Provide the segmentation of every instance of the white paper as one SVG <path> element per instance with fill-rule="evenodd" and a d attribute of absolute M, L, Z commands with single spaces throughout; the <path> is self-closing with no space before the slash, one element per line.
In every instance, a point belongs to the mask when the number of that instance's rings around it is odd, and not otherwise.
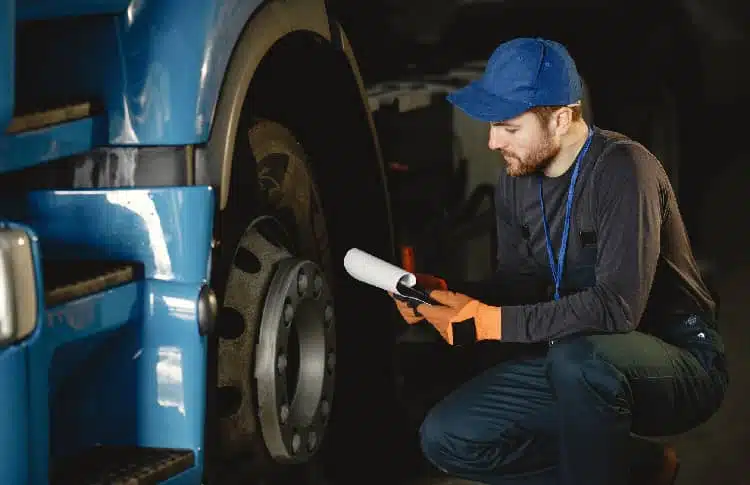
<path fill-rule="evenodd" d="M 386 291 L 397 294 L 401 294 L 397 289 L 397 284 L 400 283 L 408 287 L 413 287 L 416 283 L 416 277 L 413 273 L 408 272 L 403 269 L 357 248 L 352 248 L 346 254 L 344 260 L 344 265 L 346 270 L 353 278 Z"/>

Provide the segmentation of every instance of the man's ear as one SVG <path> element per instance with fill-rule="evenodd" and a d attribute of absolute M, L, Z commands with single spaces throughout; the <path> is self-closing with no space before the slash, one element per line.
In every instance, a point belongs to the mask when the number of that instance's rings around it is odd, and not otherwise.
<path fill-rule="evenodd" d="M 572 124 L 573 118 L 573 114 L 571 109 L 567 106 L 561 108 L 555 112 L 554 116 L 552 117 L 552 121 L 554 125 L 553 128 L 556 134 L 560 136 L 567 134 Z"/>

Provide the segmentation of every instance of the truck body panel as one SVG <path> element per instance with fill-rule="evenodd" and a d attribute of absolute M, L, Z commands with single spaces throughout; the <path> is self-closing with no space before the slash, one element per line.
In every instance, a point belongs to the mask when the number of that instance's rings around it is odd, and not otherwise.
<path fill-rule="evenodd" d="M 197 320 L 199 292 L 208 279 L 215 192 L 209 187 L 178 187 L 172 188 L 30 192 L 23 199 L 3 200 L 3 216 L 22 221 L 39 235 L 41 253 L 52 260 L 99 261 L 134 261 L 142 264 L 142 274 L 132 282 L 47 308 L 34 335 L 20 346 L 0 351 L 3 389 L 21 391 L 28 386 L 28 403 L 25 392 L 15 392 L 11 410 L 16 420 L 1 441 L 1 456 L 30 453 L 28 484 L 46 483 L 50 461 L 64 458 L 95 446 L 120 445 L 194 450 L 197 467 L 201 468 L 205 396 L 205 337 L 200 335 Z M 12 467 L 2 466 L 4 475 L 20 478 L 24 461 L 21 456 Z M 27 482 L 13 479 L 2 483 L 19 484 Z M 28 362 L 27 379 L 20 368 Z M 25 437 L 33 446 L 22 447 L 24 441 Z"/>
<path fill-rule="evenodd" d="M 143 465 L 98 469 L 97 453 L 128 449 L 140 454 L 176 452 L 180 465 L 151 479 L 159 483 L 200 485 L 204 480 L 207 392 L 218 385 L 208 381 L 208 333 L 219 311 L 211 282 L 215 218 L 226 202 L 236 132 L 254 74 L 279 40 L 292 33 L 321 49 L 311 60 L 316 64 L 327 58 L 331 76 L 357 86 L 367 116 L 362 82 L 344 33 L 338 30 L 333 40 L 324 0 L 64 0 L 0 0 L 0 227 L 19 227 L 31 234 L 38 308 L 33 333 L 9 332 L 0 341 L 0 387 L 7 407 L 0 423 L 0 482 L 9 485 L 30 485 L 107 482 L 119 472 L 154 471 Z M 378 149 L 370 119 L 362 117 L 364 141 Z M 291 65 L 310 50 L 275 56 Z M 18 288 L 11 284 L 0 290 L 4 302 Z M 353 107 L 351 91 L 337 102 Z M 368 163 L 382 163 L 377 149 Z M 199 178 L 198 170 L 218 176 Z"/>
<path fill-rule="evenodd" d="M 73 120 L 31 131 L 11 134 L 0 134 L 0 173 L 20 170 L 62 158 L 87 152 L 106 142 L 106 119 L 103 115 Z"/>
<path fill-rule="evenodd" d="M 0 393 L 3 397 L 3 411 L 0 415 L 0 446 L 0 454 L 3 458 L 3 462 L 13 464 L 13 466 L 0 466 L 0 483 L 13 484 L 27 483 L 27 476 L 29 468 L 29 447 L 30 437 L 28 428 L 29 424 L 28 414 L 29 412 L 27 362 L 27 348 L 24 344 L 16 347 L 0 351 Z"/>
<path fill-rule="evenodd" d="M 23 88 L 31 96 L 41 88 L 49 99 L 73 99 L 85 96 L 102 104 L 108 120 L 107 141 L 111 144 L 175 145 L 201 142 L 207 139 L 212 114 L 229 57 L 238 36 L 260 1 L 167 0 L 134 2 L 127 10 L 118 14 L 48 20 L 44 27 L 54 41 L 43 43 L 31 39 L 23 44 L 23 35 L 15 53 L 19 68 L 17 97 L 24 98 Z M 34 63 L 32 59 L 42 52 L 49 63 Z M 0 49 L 8 52 L 11 35 L 6 35 Z M 1 121 L 5 127 L 9 121 L 6 111 Z"/>
<path fill-rule="evenodd" d="M 248 24 L 262 1 L 167 0 L 158 2 L 148 0 L 134 3 L 126 10 L 117 14 L 70 17 L 15 25 L 11 22 L 0 38 L 0 52 L 8 54 L 0 66 L 0 86 L 5 94 L 0 109 L 0 172 L 15 170 L 101 145 L 180 145 L 204 143 L 208 140 L 218 99 L 236 42 L 245 28 L 251 29 L 252 49 L 242 67 L 252 72 L 274 42 L 289 32 L 303 30 L 327 36 L 328 20 L 320 2 L 270 2 L 259 14 L 263 17 L 256 23 Z M 40 104 L 45 109 L 79 101 L 90 101 L 96 105 L 91 121 L 82 121 L 70 127 L 56 126 L 44 134 L 6 133 L 12 117 Z M 7 11 L 13 9 L 13 0 L 0 0 Z M 48 42 L 38 42 L 39 35 L 44 35 Z M 27 140 L 28 135 L 41 139 Z"/>

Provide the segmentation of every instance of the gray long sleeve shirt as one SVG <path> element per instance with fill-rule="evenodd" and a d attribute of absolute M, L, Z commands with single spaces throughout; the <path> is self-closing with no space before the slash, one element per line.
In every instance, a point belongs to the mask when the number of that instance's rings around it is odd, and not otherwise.
<path fill-rule="evenodd" d="M 554 253 L 559 254 L 569 184 L 573 169 L 556 178 L 540 176 L 511 177 L 504 173 L 497 183 L 496 200 L 498 243 L 498 270 L 491 282 L 458 285 L 453 289 L 469 294 L 487 303 L 502 306 L 502 340 L 512 342 L 540 342 L 584 332 L 627 332 L 636 329 L 655 330 L 671 316 L 686 313 L 713 312 L 714 303 L 700 276 L 671 184 L 659 161 L 640 144 L 629 142 L 622 134 L 596 129 L 591 146 L 582 162 L 576 186 L 571 225 L 560 300 L 553 299 L 554 284 L 548 259 L 539 196 L 539 178 L 543 179 L 544 201 Z"/>

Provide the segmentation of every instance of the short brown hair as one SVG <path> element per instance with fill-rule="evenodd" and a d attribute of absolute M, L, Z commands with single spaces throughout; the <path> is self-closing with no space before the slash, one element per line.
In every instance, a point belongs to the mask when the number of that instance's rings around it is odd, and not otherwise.
<path fill-rule="evenodd" d="M 530 109 L 529 111 L 536 115 L 541 123 L 544 124 L 548 123 L 553 113 L 566 106 L 537 106 Z M 572 121 L 576 122 L 583 118 L 583 111 L 580 103 L 569 107 L 572 111 Z"/>

